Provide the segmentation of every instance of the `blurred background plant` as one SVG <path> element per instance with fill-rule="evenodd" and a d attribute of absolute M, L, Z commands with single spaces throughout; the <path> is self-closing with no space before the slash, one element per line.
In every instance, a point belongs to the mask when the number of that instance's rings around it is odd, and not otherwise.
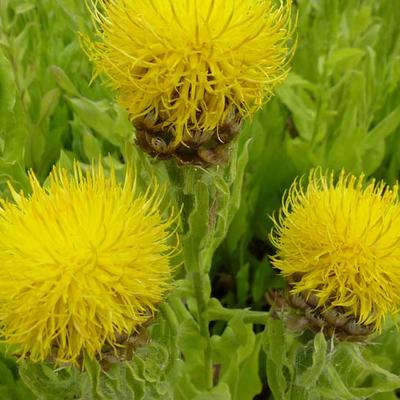
<path fill-rule="evenodd" d="M 367 347 L 342 343 L 333 349 L 320 335 L 295 337 L 285 334 L 279 321 L 270 321 L 269 330 L 243 312 L 229 313 L 220 304 L 230 308 L 250 307 L 255 310 L 267 310 L 264 295 L 267 290 L 282 286 L 283 282 L 271 268 L 268 258 L 274 251 L 266 237 L 272 225 L 267 216 L 279 207 L 282 196 L 294 177 L 318 166 L 383 178 L 390 184 L 398 179 L 400 170 L 400 9 L 396 0 L 297 0 L 294 5 L 298 12 L 298 46 L 288 79 L 279 89 L 276 96 L 246 125 L 239 141 L 235 167 L 237 176 L 243 176 L 243 185 L 219 186 L 220 193 L 236 195 L 231 215 L 220 228 L 218 244 L 224 238 L 214 257 L 211 272 L 213 301 L 209 308 L 212 331 L 211 348 L 217 386 L 205 396 L 198 388 L 202 386 L 195 375 L 204 341 L 195 322 L 179 300 L 173 298 L 163 311 L 161 321 L 153 330 L 161 339 L 138 355 L 130 364 L 120 366 L 104 377 L 96 365 L 83 375 L 70 368 L 53 371 L 47 366 L 22 365 L 18 370 L 13 358 L 1 356 L 0 398 L 8 399 L 112 398 L 115 394 L 121 398 L 227 399 L 250 400 L 259 392 L 259 399 L 267 399 L 271 390 L 276 399 L 337 399 L 338 392 L 341 399 L 395 399 L 399 381 L 400 335 L 389 321 L 387 329 Z M 56 163 L 70 169 L 74 158 L 84 165 L 103 157 L 106 166 L 112 161 L 117 170 L 123 168 L 125 162 L 135 160 L 144 185 L 151 170 L 161 179 L 167 174 L 164 166 L 140 154 L 132 145 L 134 133 L 125 113 L 113 100 L 113 94 L 98 79 L 91 83 L 92 67 L 81 49 L 77 32 L 91 33 L 92 29 L 84 2 L 76 0 L 0 0 L 0 189 L 7 196 L 6 181 L 11 180 L 15 186 L 29 192 L 27 169 L 32 168 L 41 181 L 45 181 L 52 166 Z M 176 296 L 185 295 L 190 306 L 191 293 L 181 281 Z M 47 388 L 47 397 L 34 392 L 38 384 Z M 210 174 L 202 183 L 202 190 L 209 190 Z M 182 350 L 186 354 L 185 363 L 177 358 Z M 175 388 L 170 388 L 171 379 L 175 381 Z"/>

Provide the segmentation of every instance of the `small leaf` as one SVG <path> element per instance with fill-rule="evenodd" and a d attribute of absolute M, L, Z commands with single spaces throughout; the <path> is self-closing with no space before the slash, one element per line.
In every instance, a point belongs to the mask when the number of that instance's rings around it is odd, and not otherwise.
<path fill-rule="evenodd" d="M 98 133 L 105 139 L 115 146 L 122 145 L 119 136 L 115 135 L 114 127 L 115 123 L 105 110 L 105 106 L 104 102 L 97 102 L 84 98 L 71 98 L 69 100 L 74 110 L 83 122 Z"/>
<path fill-rule="evenodd" d="M 3 53 L 0 50 L 0 134 L 5 127 L 7 119 L 9 118 L 9 114 L 12 112 L 15 102 L 16 94 L 16 90 L 14 81 L 14 77 L 12 72 L 12 68 L 10 63 Z"/>
<path fill-rule="evenodd" d="M 83 148 L 88 159 L 91 160 L 95 160 L 101 156 L 102 152 L 102 148 L 101 144 L 90 132 L 86 130 L 83 134 Z"/>
<path fill-rule="evenodd" d="M 23 3 L 18 5 L 15 9 L 16 13 L 18 14 L 22 14 L 30 11 L 36 7 L 35 4 L 27 2 L 28 3 Z"/>
<path fill-rule="evenodd" d="M 328 383 L 324 386 L 317 386 L 317 392 L 324 396 L 326 396 L 322 398 L 330 399 L 353 400 L 360 400 L 359 397 L 353 395 L 349 390 L 334 367 L 331 365 L 327 365 L 324 372 L 327 378 Z"/>
<path fill-rule="evenodd" d="M 229 390 L 229 387 L 225 384 L 222 383 L 214 387 L 212 390 L 198 394 L 193 400 L 232 400 Z"/>
<path fill-rule="evenodd" d="M 347 67 L 352 66 L 358 63 L 361 58 L 365 55 L 365 51 L 362 49 L 349 47 L 347 48 L 340 48 L 334 51 L 327 61 L 328 65 L 334 67 L 339 64 L 343 65 L 345 62 Z"/>
<path fill-rule="evenodd" d="M 311 366 L 307 370 L 297 377 L 296 381 L 298 385 L 303 386 L 310 389 L 314 387 L 320 375 L 323 371 L 325 367 L 326 362 L 326 358 L 327 344 L 323 333 L 319 332 L 314 339 L 314 343 L 313 362 Z"/>
<path fill-rule="evenodd" d="M 60 92 L 58 88 L 54 88 L 47 92 L 43 97 L 41 101 L 39 117 L 38 116 L 37 125 L 38 125 L 42 124 L 46 118 L 50 117 L 54 110 L 57 106 L 59 101 L 60 96 Z"/>
<path fill-rule="evenodd" d="M 365 138 L 365 142 L 364 146 L 365 152 L 372 148 L 379 145 L 380 142 L 396 130 L 400 124 L 400 106 L 398 106 L 388 115 L 381 121 L 370 131 L 368 133 Z"/>
<path fill-rule="evenodd" d="M 234 398 L 236 400 L 251 400 L 262 390 L 262 385 L 259 374 L 259 351 L 261 347 L 261 335 L 259 335 L 256 341 L 253 345 L 251 354 L 240 364 L 238 380 L 237 391 Z"/>
<path fill-rule="evenodd" d="M 285 400 L 287 399 L 286 391 L 287 384 L 283 370 L 285 364 L 286 358 L 285 333 L 282 321 L 278 320 L 270 319 L 264 331 L 264 337 L 263 348 L 267 356 L 267 377 L 269 386 L 276 399 Z"/>
<path fill-rule="evenodd" d="M 196 387 L 201 388 L 206 387 L 205 376 L 203 372 L 204 364 L 204 351 L 207 346 L 207 340 L 200 333 L 198 326 L 192 319 L 189 319 L 180 324 L 176 340 L 177 345 L 181 350 L 184 356 L 187 372 L 191 377 L 193 382 Z"/>
<path fill-rule="evenodd" d="M 75 97 L 79 97 L 79 93 L 78 91 L 72 82 L 63 70 L 59 67 L 55 65 L 54 65 L 50 67 L 50 71 L 53 75 L 57 83 L 67 94 Z"/>

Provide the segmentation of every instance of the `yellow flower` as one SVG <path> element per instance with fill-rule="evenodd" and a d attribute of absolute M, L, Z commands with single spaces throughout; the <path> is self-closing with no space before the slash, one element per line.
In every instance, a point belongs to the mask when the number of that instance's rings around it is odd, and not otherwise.
<path fill-rule="evenodd" d="M 69 176 L 65 170 L 55 169 L 51 172 L 48 188 L 42 188 L 32 173 L 30 177 L 32 192 L 30 196 L 18 194 L 11 188 L 15 202 L 1 200 L 0 221 L 0 314 L 1 333 L 7 343 L 16 345 L 23 356 L 28 355 L 33 361 L 42 361 L 51 356 L 58 362 L 76 362 L 78 357 L 84 352 L 93 358 L 105 343 L 115 347 L 117 334 L 130 334 L 151 317 L 170 286 L 171 270 L 170 257 L 174 250 L 169 243 L 171 219 L 164 219 L 157 210 L 162 196 L 155 191 L 150 196 L 150 190 L 144 195 L 139 194 L 131 173 L 127 172 L 123 186 L 117 183 L 115 173 L 111 171 L 110 176 L 106 176 L 101 166 L 90 168 L 86 174 L 75 164 L 74 176 Z"/>
<path fill-rule="evenodd" d="M 90 0 L 98 38 L 96 42 L 84 37 L 84 46 L 89 56 L 97 67 L 97 72 L 107 75 L 111 86 L 117 91 L 119 101 L 128 111 L 139 131 L 146 129 L 146 144 L 139 138 L 139 144 L 157 153 L 171 153 L 181 145 L 182 152 L 189 147 L 199 146 L 213 139 L 224 144 L 239 130 L 238 121 L 256 111 L 273 93 L 275 87 L 285 79 L 288 71 L 288 60 L 291 53 L 288 42 L 293 30 L 291 26 L 291 0 L 275 8 L 273 0 Z M 230 133 L 224 126 L 224 122 L 233 128 Z M 224 131 L 223 137 L 219 137 L 220 130 Z"/>
<path fill-rule="evenodd" d="M 284 201 L 278 220 L 274 221 L 276 230 L 270 235 L 278 251 L 272 262 L 291 282 L 291 294 L 316 295 L 319 301 L 318 305 L 326 310 L 335 307 L 345 310 L 345 314 L 354 316 L 360 324 L 368 325 L 372 324 L 380 332 L 384 315 L 397 313 L 400 302 L 400 207 L 398 201 L 398 185 L 390 188 L 383 183 L 378 184 L 373 181 L 365 185 L 363 176 L 357 178 L 342 172 L 335 184 L 333 172 L 324 174 L 318 169 L 310 172 L 308 186 L 304 189 L 301 180 L 293 183 Z"/>

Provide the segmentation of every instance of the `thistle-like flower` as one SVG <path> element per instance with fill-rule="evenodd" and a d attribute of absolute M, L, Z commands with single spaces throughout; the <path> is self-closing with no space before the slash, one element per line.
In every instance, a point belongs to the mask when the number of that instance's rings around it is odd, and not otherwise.
<path fill-rule="evenodd" d="M 286 78 L 291 51 L 289 43 L 293 29 L 291 25 L 291 0 L 277 7 L 269 0 L 90 0 L 93 18 L 96 26 L 97 40 L 84 39 L 84 47 L 97 68 L 97 73 L 103 73 L 108 76 L 110 85 L 117 91 L 119 102 L 128 110 L 130 117 L 137 129 L 137 142 L 143 150 L 154 156 L 163 157 L 175 156 L 184 162 L 213 163 L 223 158 L 223 146 L 230 142 L 240 129 L 242 118 L 251 115 L 272 95 L 275 87 Z"/>
<path fill-rule="evenodd" d="M 372 182 L 365 184 L 362 176 L 358 178 L 341 172 L 336 184 L 333 173 L 324 174 L 318 169 L 310 172 L 308 185 L 304 188 L 301 180 L 294 182 L 287 194 L 271 237 L 278 253 L 273 258 L 273 263 L 288 280 L 293 302 L 306 311 L 308 307 L 319 310 L 319 315 L 332 322 L 338 331 L 343 330 L 356 336 L 358 332 L 380 331 L 385 315 L 397 313 L 400 302 L 400 207 L 398 201 L 398 185 L 390 188 L 383 183 Z"/>
<path fill-rule="evenodd" d="M 75 164 L 74 176 L 69 176 L 65 170 L 55 169 L 51 172 L 48 187 L 42 188 L 32 173 L 30 177 L 32 192 L 30 196 L 16 193 L 11 187 L 14 202 L 1 199 L 0 226 L 0 314 L 1 333 L 7 343 L 16 345 L 19 353 L 35 361 L 42 361 L 49 358 L 58 362 L 76 362 L 84 352 L 92 358 L 101 352 L 103 345 L 118 347 L 118 337 L 134 334 L 139 327 L 151 318 L 170 285 L 171 271 L 170 258 L 176 246 L 170 244 L 172 217 L 164 219 L 158 209 L 162 196 L 155 186 L 152 193 L 139 194 L 132 174 L 128 172 L 122 185 L 118 184 L 113 170 L 107 177 L 102 167 L 92 167 L 85 173 Z"/>

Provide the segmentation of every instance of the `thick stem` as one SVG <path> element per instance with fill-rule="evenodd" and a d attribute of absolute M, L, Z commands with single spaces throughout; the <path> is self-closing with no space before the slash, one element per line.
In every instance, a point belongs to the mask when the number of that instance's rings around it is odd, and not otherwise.
<path fill-rule="evenodd" d="M 205 298 L 206 288 L 204 280 L 204 274 L 199 270 L 192 273 L 192 277 L 195 295 L 197 304 L 198 314 L 198 321 L 201 335 L 207 340 L 205 349 L 204 354 L 204 361 L 205 367 L 204 372 L 205 374 L 206 384 L 208 388 L 212 388 L 213 384 L 213 370 L 211 352 L 211 345 L 209 327 L 209 322 L 207 314 L 207 299 Z"/>
<path fill-rule="evenodd" d="M 208 324 L 207 309 L 209 298 L 206 279 L 209 277 L 205 274 L 206 266 L 201 263 L 200 258 L 201 247 L 203 238 L 196 235 L 199 228 L 191 217 L 193 213 L 197 213 L 199 209 L 204 210 L 208 210 L 208 196 L 201 196 L 200 190 L 197 184 L 196 170 L 193 168 L 179 169 L 176 165 L 174 169 L 169 171 L 171 177 L 176 183 L 180 181 L 181 185 L 183 184 L 183 192 L 179 195 L 184 203 L 183 215 L 186 219 L 186 231 L 182 240 L 185 269 L 188 277 L 192 282 L 193 289 L 197 307 L 197 313 L 196 317 L 201 335 L 206 339 L 206 347 L 204 351 L 204 376 L 206 387 L 211 390 L 213 383 L 213 370 L 211 352 L 211 342 L 209 328 Z M 198 214 L 202 220 L 209 217 L 207 212 L 203 215 L 202 213 Z M 201 236 L 208 233 L 204 232 Z"/>

